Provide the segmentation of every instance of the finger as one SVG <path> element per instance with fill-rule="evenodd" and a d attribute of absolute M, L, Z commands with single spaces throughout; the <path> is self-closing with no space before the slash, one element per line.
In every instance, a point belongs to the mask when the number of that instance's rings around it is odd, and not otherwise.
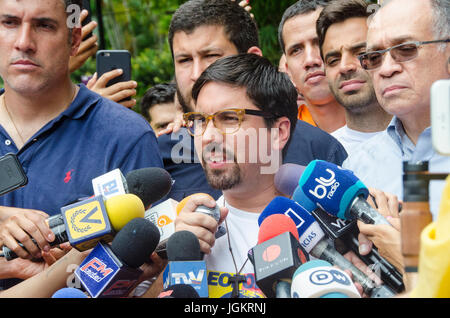
<path fill-rule="evenodd" d="M 104 94 L 107 96 L 113 96 L 113 95 L 121 92 L 127 90 L 135 90 L 135 89 L 137 86 L 137 82 L 133 81 L 127 81 L 125 82 L 121 82 L 115 83 L 115 84 L 108 87 L 104 90 Z M 128 94 L 127 96 L 124 97 L 128 97 Z"/>
<path fill-rule="evenodd" d="M 119 102 L 129 97 L 137 95 L 136 94 L 136 90 L 134 89 L 125 89 L 127 90 L 122 90 L 116 93 L 110 94 L 104 94 L 110 99 L 116 102 Z"/>
<path fill-rule="evenodd" d="M 226 207 L 220 207 L 220 218 L 218 223 L 219 225 L 223 223 L 223 222 L 227 216 L 229 212 L 228 208 Z"/>
<path fill-rule="evenodd" d="M 213 245 L 214 245 L 215 241 L 215 237 L 213 233 L 209 230 L 203 227 L 199 226 L 192 226 L 186 223 L 182 223 L 184 224 L 177 226 L 176 231 L 188 231 L 192 233 L 198 238 L 202 252 L 209 254 Z M 206 218 L 208 216 L 204 215 L 202 215 Z"/>
<path fill-rule="evenodd" d="M 171 124 L 168 124 L 166 128 L 158 132 L 157 136 L 159 137 L 160 136 L 165 134 L 169 134 L 172 133 L 174 125 L 174 123 L 169 123 Z"/>
<path fill-rule="evenodd" d="M 47 222 L 47 217 L 45 217 L 45 218 L 40 215 L 32 214 L 27 214 L 27 218 L 32 222 L 35 224 L 39 231 L 47 242 L 53 242 L 55 238 L 54 234 L 50 228 Z"/>
<path fill-rule="evenodd" d="M 50 252 L 47 252 L 43 251 L 42 253 L 42 257 L 46 264 L 49 266 L 53 265 L 57 260 L 57 258 L 53 256 L 54 255 Z"/>
<path fill-rule="evenodd" d="M 92 21 L 84 26 L 83 25 L 82 32 L 82 39 L 84 40 L 86 36 L 94 31 L 94 30 L 97 26 L 97 22 L 96 21 Z"/>
<path fill-rule="evenodd" d="M 24 245 L 24 246 L 34 257 L 39 258 L 40 256 L 40 250 L 49 251 L 51 246 L 49 245 L 45 235 L 48 235 L 42 233 L 36 225 L 36 224 L 29 220 L 25 219 L 21 219 L 18 225 L 23 231 L 16 232 L 17 236 L 15 235 L 16 239 Z M 48 228 L 46 224 L 44 225 Z M 52 238 L 54 239 L 54 234 Z M 34 239 L 34 243 L 32 239 Z"/>
<path fill-rule="evenodd" d="M 399 216 L 399 201 L 397 196 L 393 194 L 387 193 L 386 194 L 388 201 L 389 211 L 391 216 L 394 217 L 398 218 Z"/>
<path fill-rule="evenodd" d="M 94 87 L 97 80 L 97 73 L 95 72 L 91 79 L 87 82 L 86 86 L 88 89 L 92 89 Z"/>
<path fill-rule="evenodd" d="M 123 71 L 122 69 L 117 69 L 105 73 L 97 80 L 96 87 L 103 88 L 105 88 L 107 83 L 111 80 L 121 75 L 122 75 Z"/>
<path fill-rule="evenodd" d="M 30 237 L 18 224 L 9 222 L 9 223 L 5 225 L 5 229 L 7 232 L 7 234 L 2 234 L 4 245 L 8 247 L 12 251 L 19 257 L 25 259 L 30 259 L 31 256 L 36 257 L 40 257 L 40 251 L 38 247 L 32 241 Z M 22 246 L 19 245 L 21 242 Z"/>
<path fill-rule="evenodd" d="M 98 38 L 94 35 L 86 40 L 82 41 L 78 49 L 77 55 L 79 55 L 85 51 L 90 49 L 93 47 L 97 46 L 97 42 Z"/>
<path fill-rule="evenodd" d="M 393 227 L 398 231 L 401 231 L 401 222 L 400 218 L 397 218 L 389 216 L 386 218 L 387 220 L 392 226 Z"/>
<path fill-rule="evenodd" d="M 359 245 L 359 251 L 360 255 L 367 255 L 372 249 L 373 244 L 363 233 L 359 233 L 358 237 Z"/>
<path fill-rule="evenodd" d="M 88 15 L 89 14 L 88 10 L 84 9 L 81 11 L 80 18 L 80 23 L 82 23 Z"/>
<path fill-rule="evenodd" d="M 130 109 L 134 107 L 137 103 L 136 99 L 130 99 L 132 100 L 124 101 L 123 101 L 119 103 L 125 107 Z"/>
<path fill-rule="evenodd" d="M 371 194 L 374 196 L 376 205 L 378 207 L 377 210 L 384 216 L 389 215 L 389 211 L 388 200 L 384 192 L 377 189 L 371 189 Z"/>

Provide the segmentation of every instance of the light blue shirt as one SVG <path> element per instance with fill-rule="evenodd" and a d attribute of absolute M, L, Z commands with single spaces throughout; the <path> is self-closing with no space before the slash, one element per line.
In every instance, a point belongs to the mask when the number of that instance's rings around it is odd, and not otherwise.
<path fill-rule="evenodd" d="M 429 172 L 450 173 L 450 157 L 442 156 L 435 152 L 432 146 L 431 127 L 426 128 L 420 135 L 416 145 L 409 139 L 404 130 L 402 123 L 395 116 L 386 130 L 361 144 L 358 150 L 351 153 L 342 166 L 347 169 L 354 171 L 355 175 L 368 187 L 372 187 L 390 193 L 397 195 L 400 200 L 403 200 L 403 161 L 417 162 L 420 161 L 429 161 Z M 430 181 L 429 193 L 430 197 L 430 208 L 434 220 L 436 220 L 443 191 L 445 184 L 445 180 Z"/>

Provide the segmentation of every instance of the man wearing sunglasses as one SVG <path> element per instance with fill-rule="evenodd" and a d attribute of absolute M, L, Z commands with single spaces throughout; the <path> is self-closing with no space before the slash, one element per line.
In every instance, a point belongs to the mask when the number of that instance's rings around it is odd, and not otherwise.
<path fill-rule="evenodd" d="M 343 166 L 354 171 L 357 176 L 368 186 L 392 193 L 402 199 L 403 195 L 402 176 L 403 172 L 402 161 L 429 161 L 429 171 L 450 172 L 450 158 L 441 156 L 433 150 L 431 138 L 430 115 L 430 88 L 435 81 L 449 78 L 448 60 L 450 56 L 450 48 L 448 44 L 450 36 L 450 26 L 448 18 L 450 14 L 449 2 L 442 0 L 393 0 L 384 3 L 380 10 L 374 15 L 368 30 L 366 52 L 359 57 L 361 64 L 371 75 L 378 101 L 383 108 L 394 116 L 387 129 L 364 144 L 344 162 Z M 432 181 L 430 185 L 430 209 L 435 219 L 444 183 L 440 181 Z"/>

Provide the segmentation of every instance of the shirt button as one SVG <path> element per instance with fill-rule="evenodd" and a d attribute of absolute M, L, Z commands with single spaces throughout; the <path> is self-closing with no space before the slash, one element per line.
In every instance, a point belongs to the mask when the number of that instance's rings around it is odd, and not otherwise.
<path fill-rule="evenodd" d="M 6 141 L 5 139 L 5 145 L 9 146 L 10 144 L 11 146 L 11 141 L 7 139 Z"/>

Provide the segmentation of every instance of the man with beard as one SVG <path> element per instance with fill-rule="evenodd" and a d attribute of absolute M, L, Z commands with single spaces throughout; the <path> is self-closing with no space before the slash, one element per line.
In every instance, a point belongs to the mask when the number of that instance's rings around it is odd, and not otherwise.
<path fill-rule="evenodd" d="M 332 1 L 322 11 L 317 22 L 317 32 L 319 39 L 320 52 L 325 66 L 326 75 L 331 91 L 336 99 L 345 109 L 346 125 L 331 134 L 339 140 L 349 154 L 362 142 L 384 130 L 390 122 L 392 115 L 387 113 L 378 103 L 369 73 L 363 69 L 358 59 L 358 55 L 365 52 L 367 31 L 367 19 L 371 13 L 368 9 L 368 4 L 363 0 L 346 0 L 342 1 Z"/>
<path fill-rule="evenodd" d="M 297 123 L 297 91 L 286 74 L 278 71 L 267 59 L 255 54 L 244 53 L 220 59 L 207 68 L 195 83 L 192 94 L 196 105 L 194 111 L 184 114 L 189 131 L 194 137 L 195 148 L 198 153 L 208 181 L 212 187 L 223 191 L 223 196 L 216 201 L 200 196 L 195 196 L 188 201 L 175 220 L 176 231 L 186 230 L 192 232 L 199 238 L 201 249 L 206 255 L 205 259 L 208 270 L 218 277 L 225 273 L 230 277 L 236 274 L 244 274 L 246 282 L 253 281 L 248 275 L 253 275 L 254 269 L 247 257 L 247 251 L 256 245 L 259 227 L 257 221 L 260 214 L 274 197 L 281 195 L 274 186 L 274 177 L 276 170 L 264 172 L 269 164 L 261 161 L 261 153 L 270 153 L 272 160 L 281 161 Z M 200 204 L 213 208 L 216 204 L 220 207 L 221 217 L 227 230 L 227 234 L 216 239 L 214 234 L 219 224 L 212 217 L 199 213 L 192 213 Z M 250 293 L 255 297 L 261 296 L 261 291 L 255 286 L 246 287 L 244 293 Z M 258 154 L 256 160 L 249 159 L 254 152 Z M 246 138 L 250 135 L 255 135 L 254 139 Z"/>
<path fill-rule="evenodd" d="M 175 70 L 175 78 L 177 85 L 177 95 L 184 112 L 192 111 L 192 88 L 195 82 L 204 70 L 217 59 L 239 53 L 250 53 L 262 55 L 259 45 L 259 39 L 257 26 L 247 11 L 235 2 L 227 0 L 191 0 L 180 6 L 173 16 L 169 31 L 169 42 L 172 52 Z M 201 192 L 209 193 L 216 199 L 220 196 L 220 192 L 213 188 L 207 183 L 199 160 L 194 151 L 193 140 L 184 127 L 177 132 L 160 136 L 158 140 L 165 168 L 171 175 L 175 182 L 168 196 L 176 200 L 180 200 L 191 194 Z M 294 163 L 304 165 L 315 159 L 326 160 L 340 165 L 347 155 L 342 145 L 334 138 L 325 132 L 299 120 L 293 133 L 292 142 L 282 163 Z M 173 125 L 159 134 L 171 133 Z"/>

